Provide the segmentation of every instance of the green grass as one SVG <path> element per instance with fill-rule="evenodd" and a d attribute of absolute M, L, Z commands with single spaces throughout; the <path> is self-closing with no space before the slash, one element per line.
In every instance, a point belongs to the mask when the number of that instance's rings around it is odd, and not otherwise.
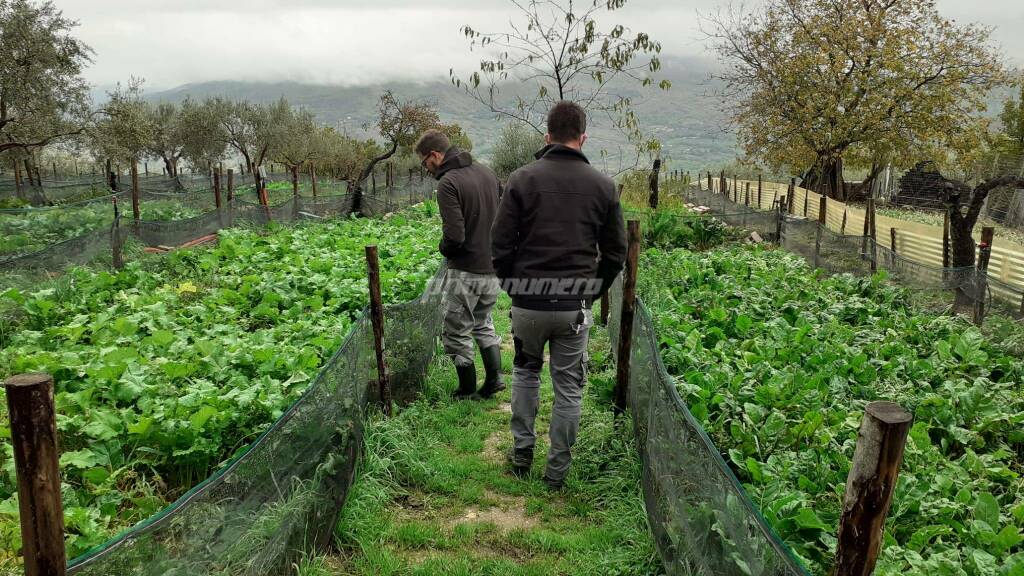
<path fill-rule="evenodd" d="M 615 425 L 608 404 L 613 376 L 606 335 L 595 329 L 591 345 L 591 374 L 584 402 L 584 413 L 572 468 L 564 492 L 550 494 L 541 482 L 552 396 L 548 374 L 544 375 L 535 464 L 530 478 L 521 480 L 505 474 L 504 455 L 511 443 L 508 406 L 510 390 L 489 401 L 452 402 L 448 396 L 455 386 L 455 371 L 445 358 L 434 363 L 420 399 L 403 408 L 389 421 L 375 416 L 367 428 L 365 459 L 336 530 L 339 553 L 318 559 L 322 567 L 306 571 L 310 574 L 397 575 L 448 575 L 655 574 L 661 570 L 646 522 L 640 486 L 641 471 L 628 420 Z M 512 357 L 507 298 L 503 297 L 493 315 L 504 341 L 504 372 L 509 389 Z"/>

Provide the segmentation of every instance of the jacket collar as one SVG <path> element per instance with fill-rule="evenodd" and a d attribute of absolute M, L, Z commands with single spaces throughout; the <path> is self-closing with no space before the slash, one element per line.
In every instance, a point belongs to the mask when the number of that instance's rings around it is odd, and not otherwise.
<path fill-rule="evenodd" d="M 548 158 L 564 158 L 568 159 L 581 160 L 589 164 L 588 158 L 579 150 L 561 144 L 553 143 L 546 146 L 535 154 L 535 159 Z"/>
<path fill-rule="evenodd" d="M 439 180 L 448 172 L 454 169 L 467 167 L 471 165 L 473 161 L 469 152 L 460 151 L 456 146 L 451 146 L 446 152 L 437 172 L 434 177 Z"/>

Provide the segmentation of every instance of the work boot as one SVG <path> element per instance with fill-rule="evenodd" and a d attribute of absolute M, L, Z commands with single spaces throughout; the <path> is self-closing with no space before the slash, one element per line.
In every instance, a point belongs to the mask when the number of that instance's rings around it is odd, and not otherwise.
<path fill-rule="evenodd" d="M 556 480 L 549 477 L 545 474 L 542 479 L 542 481 L 550 492 L 560 492 L 564 487 L 564 480 Z"/>
<path fill-rule="evenodd" d="M 528 476 L 532 466 L 533 454 L 532 450 L 517 450 L 512 446 L 506 454 L 506 462 L 509 468 L 508 472 L 513 476 L 521 479 Z"/>
<path fill-rule="evenodd" d="M 501 378 L 501 357 L 500 346 L 496 345 L 481 350 L 481 354 L 485 371 L 485 381 L 478 393 L 479 398 L 484 399 L 488 399 L 492 397 L 497 393 L 506 389 Z"/>
<path fill-rule="evenodd" d="M 455 400 L 463 400 L 473 397 L 476 392 L 476 370 L 473 364 L 466 366 L 456 366 L 458 381 L 458 388 L 452 395 Z"/>

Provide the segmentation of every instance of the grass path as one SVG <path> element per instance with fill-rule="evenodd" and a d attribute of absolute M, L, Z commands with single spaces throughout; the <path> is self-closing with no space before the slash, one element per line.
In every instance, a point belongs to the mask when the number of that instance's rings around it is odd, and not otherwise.
<path fill-rule="evenodd" d="M 591 374 L 585 399 L 583 419 L 571 473 L 562 493 L 549 493 L 541 481 L 552 396 L 549 377 L 545 372 L 538 426 L 538 446 L 531 478 L 520 480 L 505 474 L 504 453 L 511 444 L 509 390 L 488 401 L 452 402 L 448 396 L 456 381 L 454 369 L 445 359 L 435 363 L 420 399 L 402 409 L 392 420 L 374 418 L 367 429 L 365 459 L 336 531 L 337 554 L 306 560 L 298 571 L 305 576 L 338 575 L 647 575 L 661 572 L 647 527 L 640 486 L 640 467 L 627 426 L 616 428 L 608 407 L 613 373 L 605 334 L 596 329 L 591 342 Z M 495 322 L 504 342 L 503 363 L 509 388 L 512 357 L 507 298 L 501 299 L 495 312 Z"/>

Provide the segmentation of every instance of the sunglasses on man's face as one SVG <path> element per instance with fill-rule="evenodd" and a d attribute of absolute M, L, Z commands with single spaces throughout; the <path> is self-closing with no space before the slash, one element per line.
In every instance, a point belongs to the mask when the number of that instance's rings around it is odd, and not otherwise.
<path fill-rule="evenodd" d="M 425 168 L 427 167 L 427 161 L 431 158 L 432 154 L 432 153 L 424 156 L 421 161 L 421 166 Z"/>

